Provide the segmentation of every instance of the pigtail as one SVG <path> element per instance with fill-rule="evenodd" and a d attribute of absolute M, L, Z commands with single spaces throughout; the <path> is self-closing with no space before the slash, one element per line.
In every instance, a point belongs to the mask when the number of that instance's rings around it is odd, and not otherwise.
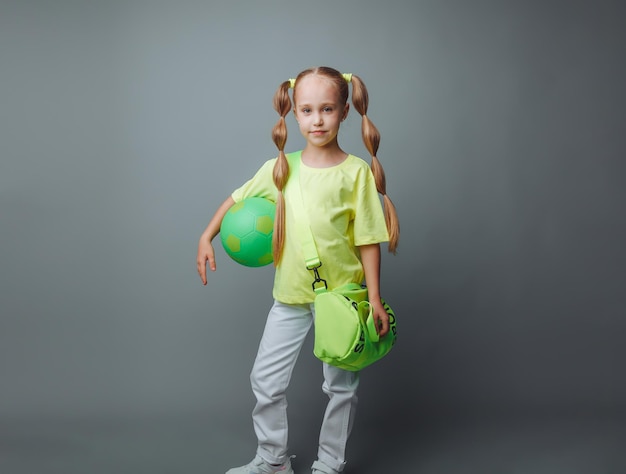
<path fill-rule="evenodd" d="M 283 192 L 289 177 L 289 166 L 284 151 L 285 146 L 287 139 L 287 130 L 285 118 L 291 109 L 292 104 L 289 95 L 290 81 L 285 81 L 280 85 L 275 94 L 273 100 L 273 106 L 280 117 L 278 121 L 273 128 L 272 133 L 272 138 L 279 151 L 277 160 L 273 170 L 273 180 L 278 191 L 276 205 L 276 212 L 274 224 L 273 239 L 273 251 L 274 265 L 277 266 L 280 262 L 285 240 L 285 201 Z"/>
<path fill-rule="evenodd" d="M 369 100 L 368 93 L 365 85 L 358 76 L 352 74 L 351 81 L 353 86 L 352 93 L 352 101 L 353 105 L 357 111 L 362 117 L 362 138 L 364 143 L 372 158 L 371 164 L 371 168 L 375 181 L 378 192 L 383 195 L 383 203 L 385 220 L 389 235 L 390 240 L 388 246 L 389 251 L 395 254 L 399 239 L 399 222 L 394 204 L 387 195 L 386 190 L 386 177 L 382 166 L 376 156 L 380 141 L 380 133 L 376 127 L 367 115 Z"/>

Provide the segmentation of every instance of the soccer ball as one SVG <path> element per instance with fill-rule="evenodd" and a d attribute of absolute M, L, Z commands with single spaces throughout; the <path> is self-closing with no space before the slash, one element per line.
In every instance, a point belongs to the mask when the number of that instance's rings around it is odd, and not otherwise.
<path fill-rule="evenodd" d="M 234 204 L 226 213 L 221 223 L 220 234 L 222 244 L 227 254 L 238 263 L 250 267 L 258 267 L 270 264 L 273 260 L 272 249 L 272 241 L 275 211 L 276 207 L 274 203 L 264 198 L 256 197 L 251 197 Z"/>

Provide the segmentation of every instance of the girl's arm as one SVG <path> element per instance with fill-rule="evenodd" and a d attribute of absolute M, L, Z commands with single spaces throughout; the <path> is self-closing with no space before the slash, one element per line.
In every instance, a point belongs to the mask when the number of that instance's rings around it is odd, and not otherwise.
<path fill-rule="evenodd" d="M 226 213 L 235 203 L 230 195 L 220 206 L 217 210 L 204 231 L 201 236 L 198 244 L 197 263 L 197 270 L 204 286 L 207 284 L 207 274 L 206 263 L 208 260 L 211 271 L 215 271 L 216 267 L 213 247 L 211 243 L 213 239 L 219 232 L 222 221 Z"/>
<path fill-rule="evenodd" d="M 387 334 L 389 330 L 389 317 L 382 304 L 380 294 L 380 244 L 371 244 L 359 247 L 362 262 L 364 270 L 366 283 L 368 290 L 369 301 L 373 308 L 373 314 L 375 325 L 381 337 Z"/>

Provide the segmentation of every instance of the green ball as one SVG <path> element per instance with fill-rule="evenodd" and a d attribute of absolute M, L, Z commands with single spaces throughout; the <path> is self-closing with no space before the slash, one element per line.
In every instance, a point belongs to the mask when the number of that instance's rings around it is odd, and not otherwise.
<path fill-rule="evenodd" d="M 258 267 L 267 265 L 273 262 L 272 247 L 272 240 L 276 205 L 268 199 L 257 197 L 251 197 L 234 204 L 226 213 L 221 223 L 220 236 L 222 244 L 227 254 L 238 263 L 250 267 Z"/>

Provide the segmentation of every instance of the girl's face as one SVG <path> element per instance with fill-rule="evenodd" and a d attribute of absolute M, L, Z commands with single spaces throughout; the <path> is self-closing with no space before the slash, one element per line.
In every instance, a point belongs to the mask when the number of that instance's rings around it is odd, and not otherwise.
<path fill-rule="evenodd" d="M 319 147 L 328 147 L 337 146 L 337 137 L 341 121 L 347 116 L 349 105 L 340 102 L 339 93 L 336 86 L 329 80 L 323 77 L 311 74 L 300 79 L 296 85 L 295 96 L 295 105 L 294 112 L 301 132 L 310 146 Z"/>

